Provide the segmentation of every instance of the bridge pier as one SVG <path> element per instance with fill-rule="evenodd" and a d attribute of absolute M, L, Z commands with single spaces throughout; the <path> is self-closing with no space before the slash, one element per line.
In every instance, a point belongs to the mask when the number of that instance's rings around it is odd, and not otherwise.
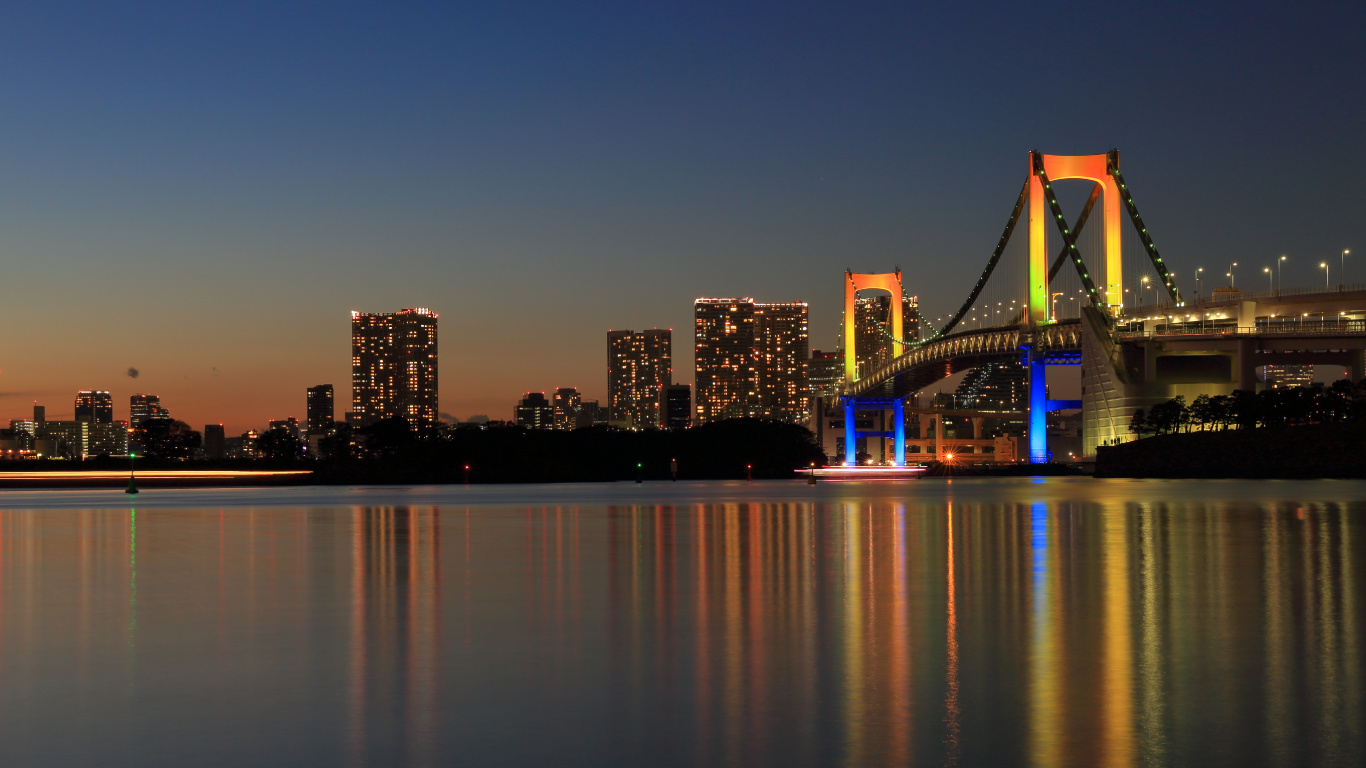
<path fill-rule="evenodd" d="M 856 442 L 859 437 L 891 438 L 894 442 L 893 464 L 898 467 L 906 467 L 905 432 L 904 417 L 906 412 L 902 398 L 863 398 L 841 397 L 844 408 L 844 440 L 845 466 L 852 467 L 857 465 L 857 447 Z M 875 408 L 882 411 L 891 410 L 894 423 L 892 430 L 866 431 L 859 432 L 856 416 L 860 403 L 870 409 Z"/>
<path fill-rule="evenodd" d="M 1043 358 L 1032 345 L 1026 353 L 1026 363 L 1028 370 L 1029 419 L 1028 424 L 1029 464 L 1043 464 L 1048 463 L 1046 424 L 1047 412 L 1046 364 Z"/>

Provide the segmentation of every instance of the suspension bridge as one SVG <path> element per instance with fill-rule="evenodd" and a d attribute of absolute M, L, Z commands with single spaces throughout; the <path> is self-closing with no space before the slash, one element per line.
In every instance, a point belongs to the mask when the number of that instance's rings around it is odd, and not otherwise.
<path fill-rule="evenodd" d="M 1366 377 L 1366 286 L 1326 285 L 1323 290 L 1275 290 L 1273 277 L 1266 293 L 1245 293 L 1234 289 L 1236 263 L 1228 272 L 1229 288 L 1184 297 L 1144 222 L 1121 170 L 1118 150 L 1103 154 L 1070 157 L 1029 152 L 1027 175 L 1005 227 L 978 280 L 958 309 L 937 327 L 917 311 L 916 338 L 908 338 L 902 302 L 893 300 L 881 332 L 891 340 L 891 357 L 860 366 L 855 325 L 857 297 L 861 291 L 885 291 L 898 298 L 905 295 L 901 271 L 877 274 L 845 273 L 844 374 L 838 401 L 844 410 L 843 437 L 845 465 L 856 465 L 858 438 L 885 438 L 894 441 L 894 465 L 905 466 L 904 398 L 959 371 L 994 363 L 1020 361 L 1026 368 L 1028 461 L 1047 463 L 1046 413 L 1063 409 L 1082 409 L 1083 454 L 1094 456 L 1096 446 L 1126 440 L 1133 411 L 1179 395 L 1220 394 L 1257 387 L 1256 367 L 1304 363 L 1343 365 L 1354 381 Z M 1081 400 L 1049 400 L 1046 382 L 1048 366 L 1079 367 Z M 1053 185 L 1066 179 L 1092 184 L 1074 225 L 1067 219 Z M 856 412 L 884 411 L 893 429 L 859 429 Z M 1088 226 L 1098 206 L 1100 224 Z M 1015 236 L 1021 222 L 1027 232 Z"/>

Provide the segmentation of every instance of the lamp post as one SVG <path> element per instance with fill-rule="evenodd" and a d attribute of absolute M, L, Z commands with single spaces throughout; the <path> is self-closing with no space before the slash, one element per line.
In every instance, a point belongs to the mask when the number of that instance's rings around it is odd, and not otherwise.
<path fill-rule="evenodd" d="M 1235 276 L 1236 267 L 1238 266 L 1238 262 L 1232 262 L 1230 265 L 1229 271 L 1227 275 L 1230 279 L 1230 288 L 1236 287 Z"/>
<path fill-rule="evenodd" d="M 1321 262 L 1320 267 L 1325 270 L 1325 289 L 1327 292 L 1330 288 L 1329 282 L 1330 278 L 1330 271 L 1329 267 L 1326 262 Z"/>
<path fill-rule="evenodd" d="M 1197 288 L 1196 295 L 1198 301 L 1201 293 L 1201 273 L 1203 272 L 1203 268 L 1196 268 L 1196 278 Z"/>
<path fill-rule="evenodd" d="M 1141 278 L 1142 288 L 1139 299 L 1139 304 L 1141 307 L 1143 301 L 1146 297 L 1146 292 L 1149 287 L 1149 277 L 1145 275 Z"/>
<path fill-rule="evenodd" d="M 1341 253 L 1340 262 L 1340 290 L 1345 284 L 1345 256 L 1351 252 L 1347 249 L 1343 249 Z"/>
<path fill-rule="evenodd" d="M 1270 268 L 1271 267 L 1264 267 L 1264 272 L 1267 276 L 1269 281 L 1269 292 L 1274 293 L 1274 276 Z"/>
<path fill-rule="evenodd" d="M 1055 292 L 1051 294 L 1052 299 L 1051 304 L 1051 317 L 1053 322 L 1057 322 L 1056 307 L 1058 297 L 1064 294 L 1061 292 Z"/>
<path fill-rule="evenodd" d="M 1286 255 L 1281 255 L 1278 260 L 1277 265 L 1277 285 L 1280 286 L 1280 291 L 1283 291 L 1283 279 L 1282 266 L 1287 257 Z"/>

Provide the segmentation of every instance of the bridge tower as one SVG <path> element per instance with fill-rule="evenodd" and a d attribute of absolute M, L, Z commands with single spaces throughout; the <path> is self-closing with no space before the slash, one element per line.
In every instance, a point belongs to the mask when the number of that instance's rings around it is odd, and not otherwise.
<path fill-rule="evenodd" d="M 894 439 L 894 465 L 900 467 L 905 467 L 904 406 L 902 398 L 855 398 L 846 396 L 842 398 L 844 409 L 845 466 L 857 465 L 857 437 L 880 437 Z M 904 291 L 901 270 L 890 273 L 854 273 L 846 270 L 843 329 L 845 382 L 851 383 L 859 379 L 856 344 L 856 300 L 858 290 L 885 290 L 891 293 L 889 333 L 892 338 L 894 359 L 902 354 L 906 345 L 902 342 L 904 325 L 903 308 Z M 889 431 L 857 431 L 856 412 L 860 406 L 892 411 L 893 429 Z"/>

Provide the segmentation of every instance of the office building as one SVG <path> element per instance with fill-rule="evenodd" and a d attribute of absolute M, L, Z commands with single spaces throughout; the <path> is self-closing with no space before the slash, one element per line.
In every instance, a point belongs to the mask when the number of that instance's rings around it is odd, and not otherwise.
<path fill-rule="evenodd" d="M 37 425 L 36 421 L 17 419 L 10 419 L 10 428 L 15 434 L 19 449 L 26 450 L 31 450 L 34 446 Z"/>
<path fill-rule="evenodd" d="M 300 425 L 296 417 L 291 416 L 286 419 L 280 420 L 272 420 L 268 422 L 268 430 L 282 430 L 289 434 L 296 441 L 301 439 L 301 434 Z"/>
<path fill-rule="evenodd" d="M 130 426 L 135 429 L 140 428 L 146 420 L 156 418 L 170 418 L 169 412 L 160 405 L 159 396 L 152 394 L 135 394 L 130 397 Z"/>
<path fill-rule="evenodd" d="M 394 313 L 370 313 L 352 312 L 352 409 L 363 420 L 376 420 L 395 417 L 405 418 L 413 430 L 424 431 L 435 427 L 438 411 L 437 313 L 425 308 L 410 308 Z"/>
<path fill-rule="evenodd" d="M 517 426 L 529 429 L 554 429 L 554 412 L 552 406 L 543 393 L 537 392 L 528 392 L 516 407 L 514 416 Z"/>
<path fill-rule="evenodd" d="M 808 305 L 804 302 L 756 303 L 754 311 L 755 361 L 757 392 L 757 416 L 794 423 L 805 423 L 808 411 Z"/>
<path fill-rule="evenodd" d="M 334 390 L 333 385 L 323 384 L 307 388 L 306 393 L 306 426 L 308 434 L 320 434 L 325 433 L 332 427 L 334 420 Z"/>
<path fill-rule="evenodd" d="M 108 423 L 90 423 L 88 428 L 87 453 L 91 456 L 99 456 L 122 457 L 128 455 L 130 447 L 130 437 L 127 422 L 120 421 Z"/>
<path fill-rule="evenodd" d="M 671 384 L 661 389 L 660 406 L 661 427 L 668 429 L 684 429 L 690 427 L 692 419 L 691 402 L 691 387 L 686 384 Z"/>
<path fill-rule="evenodd" d="M 581 407 L 581 396 L 577 389 L 570 387 L 557 388 L 552 398 L 553 418 L 555 430 L 574 430 L 577 426 L 578 413 Z"/>
<path fill-rule="evenodd" d="M 208 459 L 222 459 L 226 457 L 227 445 L 223 424 L 207 424 L 204 428 L 202 446 L 204 457 Z"/>
<path fill-rule="evenodd" d="M 672 381 L 671 353 L 671 329 L 652 329 L 639 332 L 626 331 L 608 331 L 608 401 L 614 421 L 629 420 L 635 429 L 659 427 L 659 394 L 661 389 Z"/>
<path fill-rule="evenodd" d="M 836 394 L 842 381 L 842 369 L 843 361 L 841 352 L 824 352 L 820 350 L 813 350 L 808 361 L 808 389 L 811 396 L 818 397 Z"/>
<path fill-rule="evenodd" d="M 1313 381 L 1313 364 L 1274 364 L 1262 366 L 1262 377 L 1268 387 L 1275 389 L 1281 388 L 1309 386 Z"/>
<path fill-rule="evenodd" d="M 104 391 L 81 390 L 77 394 L 75 401 L 75 421 L 87 421 L 92 424 L 113 424 L 113 401 L 110 392 Z"/>
<path fill-rule="evenodd" d="M 758 394 L 758 378 L 755 355 L 755 302 L 750 298 L 699 298 L 694 305 L 695 357 L 695 385 L 694 407 L 697 424 L 705 424 L 714 420 L 754 416 Z"/>
<path fill-rule="evenodd" d="M 610 421 L 610 409 L 599 405 L 599 401 L 593 400 L 583 400 L 576 415 L 575 428 L 598 426 L 607 426 Z"/>
<path fill-rule="evenodd" d="M 39 405 L 35 403 L 33 410 L 33 421 L 36 423 L 42 423 L 46 421 L 45 416 L 45 406 Z"/>
<path fill-rule="evenodd" d="M 78 460 L 83 459 L 89 454 L 89 442 L 91 423 L 84 421 L 49 421 L 45 420 L 37 425 L 37 433 L 35 441 L 35 452 L 45 457 L 74 459 Z"/>

